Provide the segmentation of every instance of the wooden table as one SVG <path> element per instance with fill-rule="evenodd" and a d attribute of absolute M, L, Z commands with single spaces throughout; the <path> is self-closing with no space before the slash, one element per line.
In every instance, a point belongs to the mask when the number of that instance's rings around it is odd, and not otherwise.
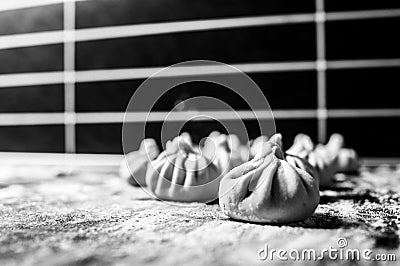
<path fill-rule="evenodd" d="M 337 176 L 338 181 L 332 189 L 321 192 L 321 202 L 314 215 L 303 222 L 286 225 L 265 225 L 245 223 L 231 220 L 220 212 L 219 206 L 215 204 L 170 204 L 152 199 L 142 189 L 131 187 L 117 176 L 114 169 L 102 169 L 65 166 L 4 166 L 0 166 L 0 265 L 185 265 L 265 265 L 271 262 L 269 257 L 264 261 L 259 259 L 258 252 L 267 245 L 269 249 L 301 250 L 314 248 L 318 252 L 330 246 L 338 248 L 337 241 L 342 238 L 347 241 L 346 249 L 372 250 L 373 254 L 395 254 L 400 261 L 399 235 L 400 211 L 400 167 L 385 165 L 373 168 L 363 168 L 358 176 Z M 332 260 L 327 257 L 323 260 L 300 261 L 294 260 L 282 261 L 275 257 L 271 264 L 308 264 L 317 265 L 352 264 L 347 260 Z M 361 258 L 360 265 L 370 265 L 391 264 L 388 262 L 366 261 Z"/>

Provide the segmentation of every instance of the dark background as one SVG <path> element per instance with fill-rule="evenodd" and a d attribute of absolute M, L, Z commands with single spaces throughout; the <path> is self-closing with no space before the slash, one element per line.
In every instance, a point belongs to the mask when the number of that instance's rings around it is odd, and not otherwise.
<path fill-rule="evenodd" d="M 316 61 L 316 23 L 306 23 L 252 28 L 207 31 L 84 42 L 76 44 L 76 69 L 81 70 L 135 67 L 166 66 L 186 60 L 207 59 L 230 63 L 299 61 Z M 183 0 L 160 1 L 155 0 L 78 1 L 76 21 L 76 28 L 197 19 L 278 14 L 313 13 L 315 9 L 314 1 L 286 1 Z M 327 70 L 327 105 L 329 109 L 400 108 L 400 100 L 398 96 L 400 67 L 392 68 Z M 400 58 L 399 18 L 382 19 L 354 20 L 326 23 L 326 55 L 328 60 L 351 59 Z M 391 157 L 400 156 L 399 127 L 400 118 L 347 118 L 343 119 L 328 119 L 328 134 L 336 132 L 344 134 L 348 145 L 356 149 L 364 157 Z M 266 96 L 273 109 L 317 109 L 317 71 L 299 71 L 250 74 Z M 131 96 L 143 80 L 81 83 L 76 84 L 76 112 L 121 112 L 125 110 Z M 64 90 L 62 84 L 13 88 L 0 88 L 0 112 L 64 112 Z M 0 151 L 64 152 L 64 126 L 14 126 L 0 128 Z M 0 50 L 0 74 L 28 72 L 55 71 L 63 69 L 63 44 Z M 11 11 L 0 12 L 0 35 L 63 29 L 62 4 Z M 121 124 L 76 125 L 77 152 L 92 153 L 122 153 L 121 140 Z M 239 109 L 248 108 L 221 87 L 190 84 L 175 90 L 174 94 L 166 95 L 158 104 L 155 110 L 171 110 L 178 98 L 202 95 L 216 97 Z M 285 120 L 277 119 L 277 131 L 283 133 L 288 147 L 296 133 L 305 132 L 317 141 L 317 119 Z M 325 11 L 331 11 L 400 8 L 400 1 L 325 1 Z M 216 122 L 208 122 L 201 125 L 190 124 L 184 129 L 196 133 L 195 140 L 222 126 Z M 246 121 L 250 137 L 256 137 L 259 133 L 255 122 Z M 162 123 L 154 123 L 149 126 L 150 135 L 156 137 Z"/>

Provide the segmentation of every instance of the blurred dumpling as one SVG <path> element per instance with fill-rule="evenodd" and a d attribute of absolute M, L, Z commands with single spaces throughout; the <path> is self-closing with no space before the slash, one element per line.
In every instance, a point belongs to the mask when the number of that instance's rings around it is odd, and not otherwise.
<path fill-rule="evenodd" d="M 264 135 L 262 135 L 249 142 L 250 154 L 250 159 L 254 157 L 262 148 L 264 144 L 264 143 L 268 141 L 268 137 Z"/>
<path fill-rule="evenodd" d="M 287 157 L 287 161 L 293 164 L 296 157 L 306 160 L 314 167 L 315 171 L 315 176 L 319 178 L 319 187 L 325 187 L 330 186 L 333 181 L 335 173 L 337 169 L 336 158 L 324 145 L 319 144 L 315 147 L 310 137 L 304 134 L 298 134 L 295 138 L 293 144 L 286 152 Z"/>
<path fill-rule="evenodd" d="M 329 151 L 337 157 L 337 172 L 354 172 L 358 171 L 359 167 L 358 154 L 352 149 L 344 148 L 345 145 L 343 136 L 339 134 L 335 133 L 336 134 L 332 134 L 326 146 Z"/>
<path fill-rule="evenodd" d="M 357 172 L 359 169 L 359 164 L 358 155 L 354 149 L 344 148 L 342 149 L 341 149 L 338 155 L 337 162 L 338 167 L 337 172 L 348 173 Z"/>
<path fill-rule="evenodd" d="M 219 198 L 220 206 L 223 212 L 230 217 L 235 219 L 253 222 L 264 223 L 287 223 L 302 220 L 312 215 L 319 202 L 319 187 L 318 178 L 313 177 L 313 169 L 305 160 L 296 157 L 296 165 L 293 165 L 284 159 L 277 143 L 281 143 L 281 136 L 277 134 L 272 137 L 270 141 L 265 142 L 259 153 L 250 161 L 235 168 L 225 175 L 221 181 L 219 192 Z"/>
<path fill-rule="evenodd" d="M 220 172 L 214 163 L 206 157 L 195 151 L 193 147 L 185 138 L 178 137 L 167 143 L 165 151 L 159 155 L 157 159 L 151 162 L 146 173 L 146 183 L 148 188 L 158 199 L 165 200 L 185 202 L 208 202 L 214 200 L 218 197 L 218 190 L 221 177 Z"/>
<path fill-rule="evenodd" d="M 337 157 L 329 152 L 324 145 L 318 144 L 313 151 L 310 152 L 308 156 L 308 161 L 315 169 L 318 174 L 320 182 L 320 187 L 327 187 L 331 186 L 334 180 L 334 177 L 337 172 L 338 167 L 337 166 Z"/>
<path fill-rule="evenodd" d="M 229 136 L 228 134 L 229 140 L 229 142 L 231 151 L 238 153 L 238 154 L 243 162 L 245 162 L 249 160 L 250 158 L 250 150 L 248 146 L 247 145 L 243 145 L 238 136 L 234 134 L 230 134 Z"/>
<path fill-rule="evenodd" d="M 246 161 L 244 157 L 247 155 L 243 153 L 239 138 L 235 135 L 228 135 L 222 134 L 216 131 L 214 131 L 205 139 L 204 144 L 201 150 L 203 155 L 214 163 L 219 169 L 222 174 L 227 172 Z"/>
<path fill-rule="evenodd" d="M 293 144 L 285 153 L 292 154 L 305 158 L 308 154 L 314 150 L 314 144 L 310 137 L 307 135 L 301 133 L 297 135 L 296 134 L 295 140 L 294 138 Z"/>
<path fill-rule="evenodd" d="M 131 152 L 127 154 L 120 167 L 120 176 L 128 181 L 131 185 L 138 186 L 145 186 L 145 177 L 148 164 L 151 160 L 154 160 L 158 156 L 160 152 L 156 142 L 154 139 L 144 139 L 141 143 L 139 149 L 136 151 Z"/>
<path fill-rule="evenodd" d="M 318 144 L 315 147 L 310 137 L 304 134 L 298 134 L 295 139 L 292 147 L 287 150 L 286 153 L 300 157 L 307 160 L 315 169 L 320 181 L 320 187 L 328 187 L 333 184 L 335 173 L 341 172 L 356 171 L 358 168 L 358 163 L 357 156 L 354 150 L 343 148 L 344 144 L 344 138 L 339 134 L 333 134 L 326 145 Z"/>

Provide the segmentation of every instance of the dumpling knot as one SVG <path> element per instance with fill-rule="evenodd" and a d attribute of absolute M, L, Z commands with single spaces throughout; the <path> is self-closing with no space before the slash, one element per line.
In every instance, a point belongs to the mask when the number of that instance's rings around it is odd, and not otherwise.
<path fill-rule="evenodd" d="M 318 179 L 305 170 L 289 163 L 284 159 L 283 154 L 280 148 L 281 144 L 281 135 L 272 136 L 269 141 L 265 142 L 252 160 L 233 169 L 226 174 L 221 181 L 219 192 L 220 206 L 223 212 L 231 218 L 253 222 L 266 223 L 287 223 L 302 220 L 312 215 L 319 202 L 319 186 Z"/>

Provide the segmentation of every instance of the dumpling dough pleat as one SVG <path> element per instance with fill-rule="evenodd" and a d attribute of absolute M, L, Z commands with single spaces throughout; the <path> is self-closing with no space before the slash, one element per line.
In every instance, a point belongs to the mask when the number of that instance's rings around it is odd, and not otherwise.
<path fill-rule="evenodd" d="M 128 181 L 131 185 L 136 186 L 146 186 L 145 177 L 147 169 L 148 163 L 153 160 L 158 156 L 160 152 L 155 140 L 153 139 L 144 139 L 141 143 L 139 149 L 130 153 L 126 155 L 126 158 L 122 162 L 120 168 L 120 176 Z"/>
<path fill-rule="evenodd" d="M 304 169 L 297 167 L 301 164 L 293 165 L 283 159 L 278 143 L 280 143 L 281 135 L 274 135 L 270 141 L 264 143 L 261 150 L 252 160 L 235 168 L 225 175 L 221 182 L 219 191 L 220 203 L 220 207 L 225 214 L 232 218 L 251 222 L 264 223 L 287 223 L 302 220 L 312 215 L 319 202 L 319 185 L 318 180 L 308 170 L 313 168 L 304 160 L 297 158 L 303 164 Z"/>
<path fill-rule="evenodd" d="M 207 202 L 215 200 L 218 196 L 219 183 L 222 177 L 220 172 L 216 166 L 210 160 L 198 153 L 186 139 L 181 137 L 176 137 L 173 141 L 169 141 L 165 151 L 159 155 L 157 159 L 151 162 L 147 170 L 146 177 L 146 183 L 148 188 L 152 194 L 159 199 L 164 200 L 184 202 Z"/>

